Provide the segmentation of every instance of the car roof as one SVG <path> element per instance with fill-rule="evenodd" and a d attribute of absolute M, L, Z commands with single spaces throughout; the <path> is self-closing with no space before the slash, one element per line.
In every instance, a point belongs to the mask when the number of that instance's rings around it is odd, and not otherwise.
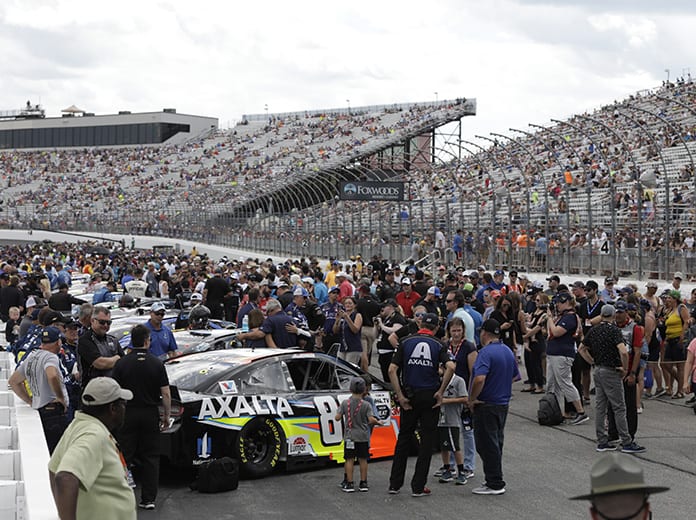
<path fill-rule="evenodd" d="M 256 361 L 260 359 L 269 358 L 277 356 L 285 356 L 309 358 L 319 357 L 315 353 L 294 349 L 264 348 L 237 348 L 239 349 L 218 350 L 205 352 L 195 353 L 177 358 L 173 358 L 169 361 L 176 361 L 177 359 L 189 361 L 202 361 L 202 360 L 236 364 Z"/>

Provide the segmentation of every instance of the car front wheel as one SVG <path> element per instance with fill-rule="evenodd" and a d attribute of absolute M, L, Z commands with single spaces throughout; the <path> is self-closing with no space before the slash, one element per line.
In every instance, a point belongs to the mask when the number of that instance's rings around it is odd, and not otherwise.
<path fill-rule="evenodd" d="M 282 448 L 283 434 L 281 429 L 277 422 L 269 418 L 255 418 L 245 425 L 238 436 L 236 454 L 239 461 L 241 471 L 248 477 L 262 477 L 271 473 L 277 466 L 280 460 Z"/>

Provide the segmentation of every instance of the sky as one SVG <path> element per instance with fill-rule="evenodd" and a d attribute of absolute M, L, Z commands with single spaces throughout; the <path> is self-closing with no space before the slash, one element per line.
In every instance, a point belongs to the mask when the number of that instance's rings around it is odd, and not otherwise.
<path fill-rule="evenodd" d="M 670 80 L 696 70 L 693 49 L 693 29 L 696 25 L 696 1 L 608 0 L 535 0 L 325 1 L 165 1 L 1 0 L 0 11 L 0 110 L 20 109 L 28 100 L 43 105 L 48 116 L 56 116 L 69 104 L 97 114 L 156 111 L 171 107 L 182 113 L 218 117 L 221 128 L 233 125 L 245 114 L 288 111 L 465 98 L 477 99 L 477 116 L 463 119 L 463 137 L 492 132 L 507 134 L 510 127 L 526 129 L 528 123 L 545 124 L 622 99 L 637 91 L 658 87 L 670 72 Z"/>

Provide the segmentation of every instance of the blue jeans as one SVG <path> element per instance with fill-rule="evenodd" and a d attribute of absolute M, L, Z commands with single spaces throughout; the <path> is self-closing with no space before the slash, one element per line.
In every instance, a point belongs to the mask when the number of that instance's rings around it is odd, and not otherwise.
<path fill-rule="evenodd" d="M 502 470 L 502 458 L 504 438 L 504 429 L 509 405 L 484 404 L 477 405 L 474 409 L 474 434 L 477 451 L 482 460 L 486 486 L 492 489 L 503 489 L 505 485 Z"/>

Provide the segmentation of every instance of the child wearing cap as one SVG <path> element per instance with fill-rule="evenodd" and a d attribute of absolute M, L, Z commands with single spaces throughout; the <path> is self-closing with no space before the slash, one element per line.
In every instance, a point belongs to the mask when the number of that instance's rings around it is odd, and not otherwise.
<path fill-rule="evenodd" d="M 346 480 L 342 483 L 341 487 L 344 492 L 350 493 L 355 491 L 353 480 L 354 464 L 355 458 L 359 460 L 360 476 L 359 491 L 364 492 L 369 491 L 367 480 L 370 430 L 369 425 L 377 425 L 381 423 L 374 415 L 371 404 L 364 398 L 367 390 L 365 380 L 359 377 L 353 377 L 350 382 L 351 397 L 343 401 L 335 417 L 336 422 L 344 419 L 344 451 Z"/>

